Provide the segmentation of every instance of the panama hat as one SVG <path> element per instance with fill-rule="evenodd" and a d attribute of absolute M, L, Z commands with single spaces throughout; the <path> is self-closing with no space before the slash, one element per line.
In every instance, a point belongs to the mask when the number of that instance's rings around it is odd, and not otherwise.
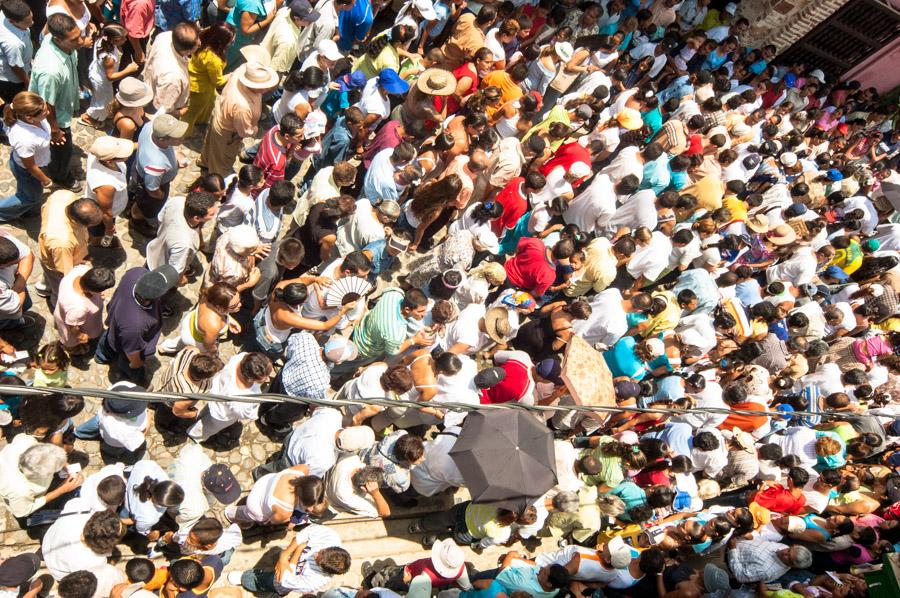
<path fill-rule="evenodd" d="M 429 68 L 422 73 L 417 80 L 416 85 L 419 90 L 430 95 L 437 96 L 447 96 L 452 94 L 456 89 L 456 80 L 450 72 L 446 70 L 438 68 Z"/>
<path fill-rule="evenodd" d="M 279 77 L 276 71 L 270 67 L 255 61 L 247 63 L 244 70 L 241 74 L 239 80 L 242 85 L 251 89 L 258 90 L 265 90 L 275 87 L 279 81 Z"/>
<path fill-rule="evenodd" d="M 116 99 L 121 106 L 126 107 L 141 107 L 146 105 L 153 100 L 153 92 L 148 84 L 134 77 L 125 77 L 119 84 L 119 88 L 116 94 Z"/>

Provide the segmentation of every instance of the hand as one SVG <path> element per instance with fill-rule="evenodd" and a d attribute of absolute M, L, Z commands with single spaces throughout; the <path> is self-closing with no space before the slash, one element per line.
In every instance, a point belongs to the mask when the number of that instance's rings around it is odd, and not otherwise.
<path fill-rule="evenodd" d="M 51 144 L 56 145 L 60 145 L 64 144 L 65 140 L 65 136 L 63 131 L 60 128 L 56 127 L 51 129 Z"/>
<path fill-rule="evenodd" d="M 160 537 L 160 532 L 157 530 L 151 530 L 146 536 L 147 539 L 151 542 L 156 542 Z"/>
<path fill-rule="evenodd" d="M 43 589 L 44 585 L 43 581 L 40 578 L 33 580 L 29 587 L 29 592 L 38 593 Z"/>
<path fill-rule="evenodd" d="M 392 231 L 393 233 L 392 227 L 388 226 L 384 226 L 384 232 L 386 237 L 388 237 L 392 236 Z"/>
<path fill-rule="evenodd" d="M 414 335 L 413 340 L 414 344 L 425 347 L 430 346 L 434 343 L 434 336 L 426 331 L 423 330 L 418 332 Z"/>
<path fill-rule="evenodd" d="M 123 70 L 129 74 L 137 72 L 140 68 L 140 67 L 137 62 L 132 62 Z"/>
<path fill-rule="evenodd" d="M 418 245 L 415 243 L 411 243 L 408 247 L 408 252 L 417 252 L 418 248 Z"/>
<path fill-rule="evenodd" d="M 64 494 L 75 490 L 81 486 L 84 480 L 83 474 L 79 473 L 72 476 L 71 474 L 59 487 L 62 494 Z"/>
<path fill-rule="evenodd" d="M 257 250 L 257 257 L 264 258 L 268 256 L 271 251 L 271 243 L 262 243 Z"/>
<path fill-rule="evenodd" d="M 340 313 L 342 316 L 354 309 L 357 304 L 357 301 L 353 301 L 345 305 L 340 308 Z"/>
<path fill-rule="evenodd" d="M 242 329 L 240 324 L 235 320 L 233 318 L 229 318 L 228 323 L 228 328 L 231 333 L 236 335 L 240 333 Z"/>
<path fill-rule="evenodd" d="M 365 492 L 371 495 L 378 493 L 380 493 L 379 486 L 378 482 L 373 481 L 369 481 L 365 483 L 364 488 Z"/>
<path fill-rule="evenodd" d="M 41 181 L 41 184 L 43 188 L 48 188 L 52 186 L 53 185 L 53 181 L 51 179 L 47 178 L 45 180 Z"/>
<path fill-rule="evenodd" d="M 312 283 L 320 286 L 327 287 L 332 285 L 333 281 L 330 277 L 324 276 L 315 276 Z"/>

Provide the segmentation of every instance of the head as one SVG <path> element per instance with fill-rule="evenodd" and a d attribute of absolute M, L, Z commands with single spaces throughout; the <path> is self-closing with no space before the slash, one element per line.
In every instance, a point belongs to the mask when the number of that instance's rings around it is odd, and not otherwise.
<path fill-rule="evenodd" d="M 538 572 L 537 579 L 542 588 L 547 591 L 556 590 L 567 588 L 571 580 L 571 576 L 566 568 L 558 564 L 553 564 L 541 568 Z"/>
<path fill-rule="evenodd" d="M 386 391 L 401 394 L 408 392 L 412 387 L 414 383 L 411 373 L 407 367 L 400 365 L 395 365 L 390 367 L 380 376 L 380 385 Z"/>
<path fill-rule="evenodd" d="M 287 270 L 291 270 L 298 267 L 302 261 L 305 253 L 303 243 L 297 239 L 289 237 L 279 243 L 275 259 L 279 265 Z"/>
<path fill-rule="evenodd" d="M 211 550 L 222 536 L 224 530 L 221 522 L 214 517 L 207 516 L 203 516 L 194 524 L 189 533 L 187 539 L 189 544 L 204 550 Z"/>
<path fill-rule="evenodd" d="M 204 353 L 199 353 L 192 358 L 188 366 L 187 372 L 190 379 L 197 383 L 209 380 L 224 367 L 224 364 L 218 356 Z"/>
<path fill-rule="evenodd" d="M 75 226 L 91 227 L 96 226 L 102 222 L 103 213 L 99 206 L 94 200 L 86 198 L 78 198 L 66 207 L 66 213 L 71 223 Z"/>
<path fill-rule="evenodd" d="M 188 59 L 200 47 L 200 31 L 197 25 L 192 22 L 186 21 L 177 24 L 173 30 L 172 42 L 173 48 L 177 54 L 183 58 Z"/>
<path fill-rule="evenodd" d="M 324 514 L 328 509 L 328 503 L 325 493 L 325 485 L 322 479 L 317 476 L 300 476 L 293 478 L 290 482 L 298 502 L 303 508 L 307 512 L 315 516 Z"/>
<path fill-rule="evenodd" d="M 60 598 L 91 598 L 97 590 L 98 582 L 96 575 L 90 571 L 84 570 L 79 570 L 65 575 L 58 583 L 57 592 Z"/>
<path fill-rule="evenodd" d="M 419 289 L 411 289 L 405 293 L 404 298 L 401 304 L 401 314 L 404 318 L 421 321 L 426 316 L 428 301 L 424 294 Z"/>
<path fill-rule="evenodd" d="M 190 558 L 182 558 L 172 562 L 169 566 L 169 577 L 166 583 L 166 588 L 173 590 L 178 593 L 191 591 L 203 582 L 205 575 L 204 569 L 198 561 Z"/>
<path fill-rule="evenodd" d="M 82 534 L 82 539 L 85 545 L 98 555 L 106 555 L 112 552 L 127 531 L 115 511 L 108 510 L 93 513 L 85 524 Z"/>
<path fill-rule="evenodd" d="M 26 91 L 22 91 L 15 95 L 12 102 L 7 104 L 4 108 L 3 118 L 7 126 L 12 126 L 17 119 L 31 125 L 37 126 L 46 118 L 49 113 L 48 105 L 38 94 Z"/>
<path fill-rule="evenodd" d="M 19 470 L 27 480 L 40 484 L 46 482 L 65 467 L 66 463 L 65 451 L 61 448 L 51 444 L 39 443 L 30 447 L 21 454 L 18 461 Z"/>
<path fill-rule="evenodd" d="M 101 502 L 109 508 L 115 510 L 123 504 L 125 496 L 126 484 L 123 478 L 117 475 L 111 475 L 102 479 L 97 485 L 97 495 Z"/>
<path fill-rule="evenodd" d="M 273 374 L 273 368 L 271 360 L 263 353 L 252 352 L 246 354 L 241 361 L 238 367 L 238 375 L 246 385 L 259 384 L 267 383 Z"/>
<path fill-rule="evenodd" d="M 83 37 L 74 18 L 65 13 L 57 13 L 47 17 L 47 28 L 52 40 L 61 51 L 70 54 L 80 46 L 83 40 Z"/>
<path fill-rule="evenodd" d="M 156 569 L 154 563 L 148 558 L 137 557 L 129 560 L 125 565 L 125 571 L 128 581 L 132 583 L 145 583 L 149 581 L 154 577 Z"/>
<path fill-rule="evenodd" d="M 219 282 L 214 284 L 206 291 L 205 298 L 206 303 L 215 311 L 224 316 L 235 313 L 240 309 L 241 303 L 240 295 L 236 288 L 229 283 L 225 282 Z"/>
<path fill-rule="evenodd" d="M 185 200 L 183 216 L 188 226 L 195 229 L 199 228 L 205 223 L 213 219 L 217 212 L 219 203 L 211 193 L 204 191 L 189 192 Z"/>

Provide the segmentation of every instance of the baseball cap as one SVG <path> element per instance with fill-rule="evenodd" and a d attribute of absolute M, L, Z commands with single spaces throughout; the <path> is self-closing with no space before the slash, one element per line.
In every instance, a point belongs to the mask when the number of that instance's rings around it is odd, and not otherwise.
<path fill-rule="evenodd" d="M 327 361 L 333 363 L 340 363 L 356 359 L 358 355 L 358 350 L 355 344 L 344 336 L 338 335 L 332 335 L 323 347 L 324 356 Z"/>
<path fill-rule="evenodd" d="M 785 211 L 785 215 L 789 217 L 796 217 L 801 216 L 807 213 L 808 209 L 803 203 L 796 202 L 787 207 Z"/>
<path fill-rule="evenodd" d="M 418 10 L 422 17 L 423 21 L 431 21 L 437 19 L 437 14 L 433 4 L 432 0 L 412 0 L 412 6 Z"/>
<path fill-rule="evenodd" d="M 616 536 L 606 544 L 610 554 L 610 565 L 616 569 L 622 569 L 628 566 L 632 559 L 632 555 L 631 548 L 627 546 L 624 540 L 621 536 Z"/>
<path fill-rule="evenodd" d="M 289 5 L 291 16 L 306 21 L 313 22 L 318 20 L 320 16 L 320 13 L 314 10 L 308 0 L 292 0 Z"/>
<path fill-rule="evenodd" d="M 477 388 L 482 389 L 492 388 L 501 382 L 506 379 L 506 371 L 500 367 L 491 367 L 479 371 L 474 378 L 474 383 Z"/>
<path fill-rule="evenodd" d="M 340 51 L 334 41 L 330 39 L 325 39 L 318 44 L 317 49 L 320 55 L 327 59 L 335 62 L 343 58 L 344 56 Z"/>
<path fill-rule="evenodd" d="M 201 478 L 204 489 L 210 493 L 220 502 L 224 504 L 229 504 L 233 503 L 240 497 L 241 491 L 241 487 L 230 469 L 225 464 L 214 464 L 203 472 Z"/>
<path fill-rule="evenodd" d="M 781 164 L 787 167 L 792 167 L 796 165 L 798 161 L 797 155 L 793 152 L 784 152 L 780 157 Z"/>
<path fill-rule="evenodd" d="M 841 282 L 846 282 L 849 278 L 846 272 L 839 267 L 834 265 L 829 266 L 824 270 L 823 275 L 828 277 L 833 278 Z"/>
<path fill-rule="evenodd" d="M 130 419 L 138 416 L 146 411 L 147 407 L 147 402 L 136 399 L 121 399 L 105 398 L 102 402 L 103 409 L 108 413 Z M 112 385 L 109 390 L 115 391 L 136 392 L 146 392 L 146 388 L 126 381 L 122 381 Z"/>
<path fill-rule="evenodd" d="M 134 142 L 110 136 L 103 136 L 96 138 L 88 151 L 99 160 L 104 160 L 125 159 L 131 156 L 134 151 Z"/>
<path fill-rule="evenodd" d="M 337 448 L 346 452 L 355 452 L 372 446 L 375 442 L 375 437 L 373 429 L 368 426 L 352 426 L 343 429 L 339 432 L 337 440 Z"/>
<path fill-rule="evenodd" d="M 158 137 L 175 139 L 184 137 L 188 129 L 188 124 L 168 114 L 160 114 L 153 119 L 152 124 L 152 133 Z"/>
<path fill-rule="evenodd" d="M 391 94 L 395 94 L 397 95 L 406 93 L 409 89 L 409 84 L 399 76 L 399 74 L 394 69 L 388 68 L 384 68 L 378 75 L 378 85 Z"/>
<path fill-rule="evenodd" d="M 539 362 L 536 367 L 537 374 L 543 378 L 557 385 L 561 385 L 564 383 L 561 377 L 561 364 L 559 360 L 554 358 L 548 358 Z"/>
<path fill-rule="evenodd" d="M 829 169 L 826 174 L 829 180 L 833 182 L 838 182 L 842 181 L 844 177 L 840 170 L 836 169 Z"/>
<path fill-rule="evenodd" d="M 27 553 L 14 556 L 7 559 L 0 563 L 0 586 L 5 587 L 16 587 L 30 580 L 36 573 L 40 566 L 41 560 L 35 553 Z"/>
<path fill-rule="evenodd" d="M 176 286 L 180 278 L 178 271 L 172 266 L 167 263 L 155 269 L 147 272 L 138 279 L 134 289 L 136 295 L 145 300 L 153 301 L 159 299 Z"/>
<path fill-rule="evenodd" d="M 593 115 L 593 109 L 589 105 L 585 104 L 580 104 L 575 111 L 576 116 L 584 120 L 590 119 Z"/>
<path fill-rule="evenodd" d="M 640 385 L 632 380 L 621 380 L 614 383 L 616 399 L 621 400 L 630 398 L 634 398 L 640 395 Z"/>

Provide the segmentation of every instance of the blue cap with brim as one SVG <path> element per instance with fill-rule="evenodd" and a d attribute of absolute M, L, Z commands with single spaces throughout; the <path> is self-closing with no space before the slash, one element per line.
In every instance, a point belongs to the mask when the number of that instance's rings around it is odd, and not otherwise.
<path fill-rule="evenodd" d="M 837 266 L 834 265 L 827 267 L 823 273 L 823 275 L 837 280 L 841 282 L 848 281 L 849 277 L 845 271 Z"/>
<path fill-rule="evenodd" d="M 378 76 L 378 85 L 384 89 L 388 93 L 397 95 L 406 93 L 410 87 L 408 83 L 402 79 L 394 69 L 386 68 L 381 71 Z"/>

